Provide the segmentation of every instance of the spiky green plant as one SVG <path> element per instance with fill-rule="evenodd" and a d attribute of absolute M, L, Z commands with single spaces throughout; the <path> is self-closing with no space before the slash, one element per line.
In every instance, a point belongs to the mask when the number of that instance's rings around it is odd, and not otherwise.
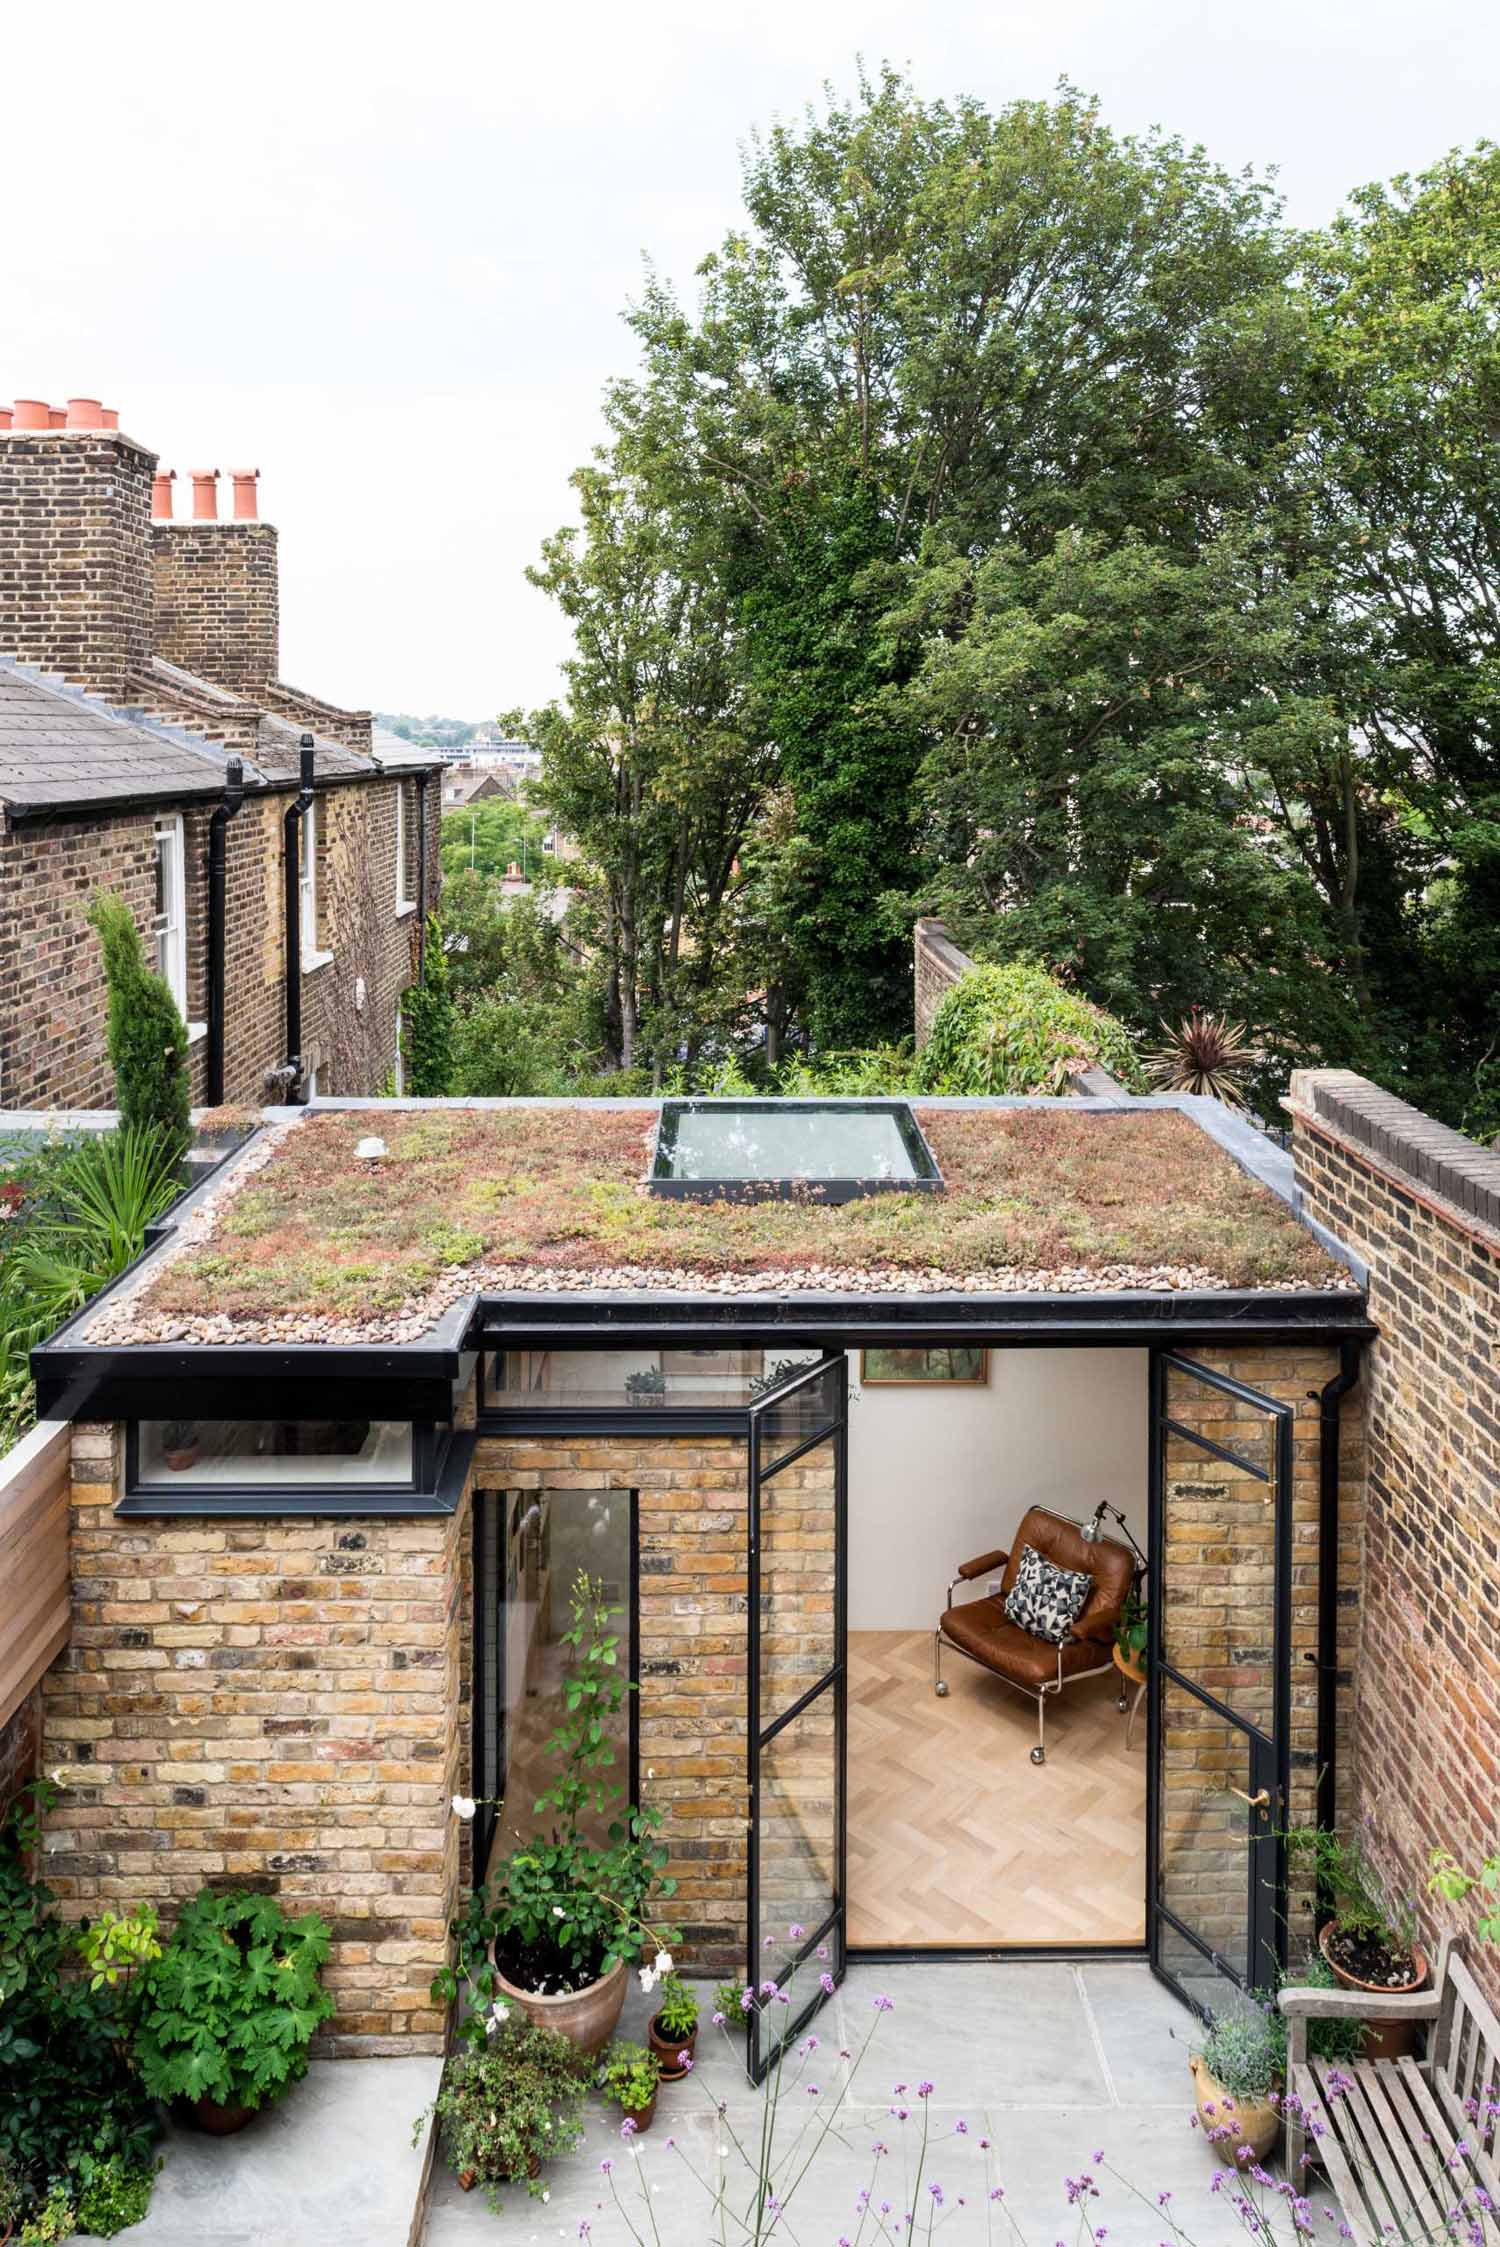
<path fill-rule="evenodd" d="M 1162 1026 L 1167 1043 L 1146 1056 L 1147 1071 L 1154 1089 L 1204 1095 L 1236 1108 L 1246 1107 L 1245 1082 L 1262 1057 L 1241 1022 L 1194 1006 L 1175 1029 L 1163 1019 Z"/>

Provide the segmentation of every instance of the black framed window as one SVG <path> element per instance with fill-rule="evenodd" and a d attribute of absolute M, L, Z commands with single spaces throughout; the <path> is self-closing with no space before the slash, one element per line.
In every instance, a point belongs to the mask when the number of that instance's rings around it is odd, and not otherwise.
<path fill-rule="evenodd" d="M 512 1347 L 487 1350 L 479 1407 L 484 1414 L 562 1413 L 571 1416 L 650 1412 L 729 1414 L 741 1426 L 748 1407 L 817 1363 L 823 1353 L 821 1347 L 797 1342 L 782 1347 L 654 1346 L 648 1342 L 638 1347 L 575 1349 Z"/>
<path fill-rule="evenodd" d="M 126 1492 L 115 1510 L 123 1514 L 160 1515 L 404 1514 L 453 1512 L 462 1494 L 475 1439 L 445 1422 L 384 1420 L 353 1413 L 341 1418 L 137 1419 L 127 1423 Z"/>
<path fill-rule="evenodd" d="M 480 1798 L 503 1798 L 499 1809 L 484 1807 L 475 1818 L 475 1883 L 485 1879 L 491 1859 L 548 1829 L 550 1820 L 535 1809 L 556 1768 L 548 1743 L 563 1717 L 567 1651 L 561 1640 L 571 1621 L 570 1594 L 580 1572 L 603 1584 L 620 1641 L 618 1669 L 628 1688 L 609 1743 L 614 1762 L 599 1775 L 612 1794 L 606 1811 L 580 1820 L 586 1838 L 604 1841 L 608 1824 L 639 1796 L 638 1500 L 634 1489 L 477 1490 L 474 1495 L 474 1630 L 472 1740 L 473 1793 Z"/>

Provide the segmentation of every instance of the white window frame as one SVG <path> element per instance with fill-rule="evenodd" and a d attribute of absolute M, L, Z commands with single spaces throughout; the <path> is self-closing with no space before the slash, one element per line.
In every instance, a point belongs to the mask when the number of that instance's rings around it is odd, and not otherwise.
<path fill-rule="evenodd" d="M 160 885 L 165 902 L 161 911 L 152 910 L 154 965 L 165 981 L 181 1016 L 187 1021 L 186 859 L 184 825 L 181 814 L 167 814 L 155 821 L 153 873 Z"/>
<path fill-rule="evenodd" d="M 304 967 L 317 964 L 323 956 L 318 950 L 317 896 L 317 804 L 316 799 L 301 817 L 299 880 L 300 958 Z"/>
<path fill-rule="evenodd" d="M 416 898 L 407 891 L 407 782 L 398 776 L 396 782 L 396 909 L 399 916 L 415 910 Z"/>

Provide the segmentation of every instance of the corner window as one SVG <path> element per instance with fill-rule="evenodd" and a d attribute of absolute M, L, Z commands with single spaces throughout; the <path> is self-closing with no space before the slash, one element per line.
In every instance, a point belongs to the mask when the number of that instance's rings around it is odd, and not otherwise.
<path fill-rule="evenodd" d="M 310 963 L 318 954 L 317 897 L 318 807 L 315 801 L 306 811 L 302 823 L 299 888 L 300 894 L 300 947 L 304 964 Z"/>
<path fill-rule="evenodd" d="M 413 909 L 416 901 L 412 891 L 408 855 L 407 783 L 398 779 L 396 783 L 396 897 L 398 914 Z"/>
<path fill-rule="evenodd" d="M 283 1421 L 141 1420 L 137 1427 L 134 1484 L 155 1489 L 226 1489 L 412 1485 L 414 1470 L 413 1423 L 360 1420 Z"/>
<path fill-rule="evenodd" d="M 825 1353 L 818 1347 L 790 1346 L 783 1350 L 702 1348 L 617 1350 L 498 1350 L 487 1354 L 481 1403 L 486 1410 L 567 1410 L 571 1412 L 666 1409 L 742 1410 L 818 1362 Z"/>
<path fill-rule="evenodd" d="M 153 939 L 155 970 L 162 976 L 184 1020 L 187 1014 L 187 993 L 184 823 L 178 814 L 157 820 L 155 830 Z"/>

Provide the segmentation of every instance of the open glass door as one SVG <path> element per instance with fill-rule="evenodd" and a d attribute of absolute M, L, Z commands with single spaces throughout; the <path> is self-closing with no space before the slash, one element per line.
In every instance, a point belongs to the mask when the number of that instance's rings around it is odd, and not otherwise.
<path fill-rule="evenodd" d="M 1247 1990 L 1273 1986 L 1283 1945 L 1289 1713 L 1292 1408 L 1216 1371 L 1163 1351 L 1153 1356 L 1153 1557 L 1150 1606 L 1151 1693 L 1149 1751 L 1152 1790 L 1150 1951 L 1154 1970 L 1199 2009 L 1222 2002 L 1225 1979 Z"/>
<path fill-rule="evenodd" d="M 796 1972 L 789 2005 L 773 2001 L 751 2013 L 748 2058 L 752 2079 L 761 2081 L 782 2046 L 799 2032 L 843 1975 L 845 1958 L 846 1482 L 847 1366 L 841 1353 L 829 1356 L 751 1407 L 749 1437 L 749 1785 L 747 1979 L 754 1989 L 769 1981 L 782 1990 Z"/>

